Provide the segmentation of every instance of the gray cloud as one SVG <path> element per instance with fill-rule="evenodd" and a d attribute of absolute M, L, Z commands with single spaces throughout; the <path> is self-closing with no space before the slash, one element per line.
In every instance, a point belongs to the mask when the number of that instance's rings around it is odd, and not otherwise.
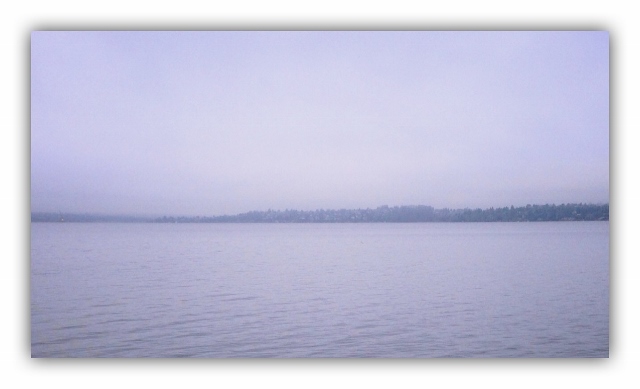
<path fill-rule="evenodd" d="M 607 32 L 33 32 L 32 41 L 31 205 L 34 211 L 209 215 L 242 212 L 254 209 L 373 207 L 380 205 L 425 204 L 440 207 L 481 207 L 546 203 L 609 201 L 609 49 Z"/>

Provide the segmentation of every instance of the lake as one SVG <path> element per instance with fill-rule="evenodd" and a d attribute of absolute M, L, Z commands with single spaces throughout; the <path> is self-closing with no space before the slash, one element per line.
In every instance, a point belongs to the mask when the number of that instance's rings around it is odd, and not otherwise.
<path fill-rule="evenodd" d="M 328 358 L 461 358 L 532 357 L 605 358 L 609 356 L 609 222 L 477 223 L 272 224 L 39 223 L 31 223 L 31 357 L 73 357 Z"/>

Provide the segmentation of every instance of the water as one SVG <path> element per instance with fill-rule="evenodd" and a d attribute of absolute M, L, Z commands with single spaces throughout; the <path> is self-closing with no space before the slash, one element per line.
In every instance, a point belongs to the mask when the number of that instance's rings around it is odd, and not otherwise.
<path fill-rule="evenodd" d="M 609 357 L 609 222 L 560 222 L 548 223 L 295 224 L 165 224 L 33 223 L 31 229 L 31 341 L 33 357 L 281 357 L 399 357 L 422 358 L 445 357 Z"/>

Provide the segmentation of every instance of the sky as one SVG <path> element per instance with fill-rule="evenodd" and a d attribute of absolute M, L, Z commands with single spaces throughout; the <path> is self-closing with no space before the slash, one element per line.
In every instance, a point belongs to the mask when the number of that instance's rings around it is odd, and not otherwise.
<path fill-rule="evenodd" d="M 211 31 L 207 32 L 37 31 L 31 34 L 31 211 L 147 215 L 221 215 L 255 210 L 373 208 L 383 205 L 429 205 L 439 208 L 480 208 L 545 204 L 609 202 L 609 34 L 605 31 L 514 32 L 354 31 Z"/>

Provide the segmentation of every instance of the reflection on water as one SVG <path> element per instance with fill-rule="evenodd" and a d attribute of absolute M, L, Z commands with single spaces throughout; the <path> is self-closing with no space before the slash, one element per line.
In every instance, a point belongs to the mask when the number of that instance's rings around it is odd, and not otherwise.
<path fill-rule="evenodd" d="M 31 240 L 31 340 L 33 357 L 410 357 L 609 357 L 609 222 L 560 222 L 556 223 L 382 224 L 130 224 L 32 223 Z"/>

